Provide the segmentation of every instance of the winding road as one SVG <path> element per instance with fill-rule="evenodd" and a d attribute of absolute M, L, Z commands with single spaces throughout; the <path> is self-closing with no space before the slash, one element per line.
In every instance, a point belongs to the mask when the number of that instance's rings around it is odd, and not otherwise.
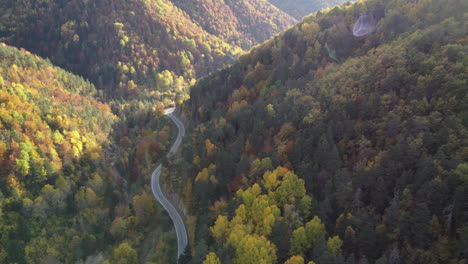
<path fill-rule="evenodd" d="M 179 213 L 162 192 L 160 184 L 160 179 L 162 167 L 161 163 L 153 172 L 151 178 L 151 185 L 152 191 L 156 199 L 164 208 L 168 213 L 170 217 L 173 222 L 176 231 L 178 248 L 178 257 L 182 254 L 186 246 L 188 241 L 187 237 L 187 233 L 185 225 Z M 185 134 L 185 128 L 183 124 L 173 113 L 176 108 L 169 108 L 164 111 L 164 114 L 168 116 L 176 125 L 178 129 L 178 134 L 176 139 L 169 151 L 167 155 L 168 158 L 175 154 L 180 145 Z"/>

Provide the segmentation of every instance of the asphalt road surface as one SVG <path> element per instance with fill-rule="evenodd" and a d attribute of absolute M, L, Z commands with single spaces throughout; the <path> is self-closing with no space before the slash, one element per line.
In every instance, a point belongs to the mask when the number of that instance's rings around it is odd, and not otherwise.
<path fill-rule="evenodd" d="M 187 244 L 187 233 L 186 228 L 181 216 L 175 208 L 162 192 L 160 184 L 160 180 L 162 165 L 160 164 L 153 172 L 151 178 L 151 185 L 152 191 L 154 195 L 157 200 L 164 208 L 168 213 L 170 217 L 173 222 L 176 231 L 178 248 L 178 257 L 182 254 Z M 173 113 L 176 108 L 168 108 L 164 112 L 176 125 L 178 129 L 178 133 L 177 137 L 175 141 L 171 147 L 167 156 L 169 158 L 176 152 L 180 145 L 185 134 L 185 128 L 183 124 Z"/>

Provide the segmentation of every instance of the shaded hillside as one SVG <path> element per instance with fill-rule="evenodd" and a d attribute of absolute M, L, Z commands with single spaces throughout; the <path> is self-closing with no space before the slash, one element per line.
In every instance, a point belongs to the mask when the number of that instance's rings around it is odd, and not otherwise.
<path fill-rule="evenodd" d="M 330 8 L 341 4 L 345 2 L 353 2 L 353 0 L 294 0 L 267 0 L 272 4 L 276 6 L 281 10 L 295 18 L 299 20 L 308 15 L 319 11 L 323 9 Z"/>
<path fill-rule="evenodd" d="M 241 50 L 240 46 L 249 47 L 283 30 L 293 22 L 291 18 L 272 6 L 262 1 L 253 1 L 229 6 L 205 5 L 191 7 L 180 1 L 158 0 L 142 0 L 120 1 L 113 0 L 95 1 L 65 1 L 7 0 L 0 3 L 0 38 L 9 44 L 21 47 L 48 58 L 57 65 L 88 78 L 98 87 L 113 91 L 113 97 L 117 94 L 130 96 L 140 92 L 145 88 L 152 88 L 147 92 L 176 93 L 183 87 L 187 87 L 193 78 L 202 76 L 231 62 Z M 221 17 L 223 27 L 218 30 L 210 30 Z M 225 12 L 217 12 L 224 8 L 230 9 Z M 178 4 L 183 10 L 173 3 Z"/>
<path fill-rule="evenodd" d="M 186 145 L 182 151 L 182 159 L 174 163 L 168 178 L 174 189 L 184 194 L 185 200 L 196 220 L 192 219 L 194 235 L 192 263 L 199 263 L 207 257 L 207 263 L 216 263 L 218 256 L 222 263 L 306 263 L 311 260 L 317 263 L 463 263 L 467 256 L 468 220 L 466 213 L 468 185 L 468 98 L 467 83 L 468 61 L 467 2 L 462 0 L 424 1 L 375 0 L 357 3 L 344 9 L 334 8 L 328 12 L 308 17 L 300 24 L 240 57 L 234 65 L 199 81 L 191 91 L 191 98 L 184 111 L 194 125 L 187 132 Z"/>
<path fill-rule="evenodd" d="M 210 0 L 199 0 L 195 1 L 187 0 L 173 0 L 174 4 L 191 16 L 190 17 L 204 28 L 209 33 L 219 37 L 232 45 L 238 46 L 247 49 L 254 45 L 265 41 L 275 34 L 284 31 L 288 25 L 292 25 L 295 21 L 293 18 L 282 12 L 264 0 L 245 0 L 241 1 L 225 0 L 212 1 Z"/>

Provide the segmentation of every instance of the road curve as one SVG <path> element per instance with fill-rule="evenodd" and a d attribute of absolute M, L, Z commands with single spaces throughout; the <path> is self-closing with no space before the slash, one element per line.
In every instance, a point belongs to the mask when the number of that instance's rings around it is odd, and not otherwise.
<path fill-rule="evenodd" d="M 178 258 L 183 252 L 188 242 L 187 233 L 184 223 L 181 216 L 175 208 L 170 202 L 164 195 L 161 189 L 160 180 L 162 165 L 160 164 L 153 172 L 151 178 L 151 185 L 152 191 L 156 199 L 164 208 L 168 213 L 170 217 L 173 222 L 176 231 L 178 248 Z M 164 112 L 176 125 L 178 129 L 178 134 L 176 139 L 169 151 L 167 155 L 168 159 L 176 152 L 180 145 L 185 134 L 185 128 L 183 124 L 173 113 L 175 109 L 173 108 L 168 108 Z"/>

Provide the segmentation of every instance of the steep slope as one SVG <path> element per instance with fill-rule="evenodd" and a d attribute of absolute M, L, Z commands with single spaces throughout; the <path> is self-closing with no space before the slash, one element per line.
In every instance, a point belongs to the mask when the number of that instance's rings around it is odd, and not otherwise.
<path fill-rule="evenodd" d="M 146 87 L 149 93 L 158 91 L 155 96 L 169 93 L 174 97 L 195 78 L 202 76 L 229 63 L 241 50 L 240 46 L 247 47 L 267 39 L 273 34 L 282 31 L 293 22 L 291 18 L 264 1 L 247 1 L 240 6 L 231 4 L 227 13 L 216 12 L 226 7 L 215 5 L 200 9 L 197 3 L 204 7 L 204 1 L 195 1 L 194 8 L 180 1 L 158 0 L 142 0 L 120 1 L 113 0 L 95 1 L 63 1 L 7 0 L 0 3 L 0 38 L 9 44 L 25 48 L 42 56 L 50 58 L 52 62 L 66 69 L 90 79 L 97 87 L 112 90 L 113 94 L 130 96 L 140 92 Z M 221 17 L 226 29 L 209 30 Z M 242 14 L 238 9 L 250 6 Z"/>
<path fill-rule="evenodd" d="M 191 16 L 192 19 L 202 26 L 205 30 L 211 34 L 219 37 L 231 44 L 237 46 L 247 49 L 254 45 L 265 41 L 275 34 L 281 32 L 286 29 L 286 26 L 291 25 L 296 21 L 283 12 L 282 12 L 264 0 L 245 0 L 241 1 L 225 0 L 214 1 L 208 0 L 199 0 L 195 1 L 185 0 L 173 0 L 174 4 Z"/>
<path fill-rule="evenodd" d="M 194 124 L 187 129 L 186 145 L 182 149 L 183 160 L 174 162 L 168 177 L 174 189 L 183 194 L 192 214 L 192 247 L 196 253 L 190 263 L 200 263 L 211 250 L 206 263 L 216 263 L 218 257 L 225 263 L 304 263 L 304 259 L 318 263 L 460 263 L 467 257 L 468 219 L 466 215 L 468 176 L 468 104 L 468 44 L 467 33 L 468 3 L 462 0 L 426 1 L 375 0 L 363 2 L 308 17 L 300 24 L 240 57 L 234 65 L 199 81 L 191 91 L 191 98 L 184 112 Z"/>
<path fill-rule="evenodd" d="M 116 259 L 129 263 L 136 259 L 158 259 L 153 263 L 166 263 L 176 255 L 172 245 L 173 241 L 170 220 L 156 204 L 148 187 L 132 191 L 126 190 L 111 162 L 103 152 L 113 142 L 109 142 L 112 128 L 116 126 L 119 133 L 122 121 L 117 119 L 111 112 L 109 105 L 99 102 L 96 98 L 97 92 L 93 85 L 79 77 L 54 66 L 49 62 L 27 52 L 0 43 L 0 263 L 76 263 L 87 258 L 100 262 L 107 258 L 113 264 Z M 141 169 L 151 170 L 152 160 L 156 160 L 168 149 L 170 142 L 166 121 L 151 116 L 151 122 L 143 121 L 150 118 L 146 110 L 135 108 L 126 117 L 132 121 L 123 124 L 128 126 L 123 138 L 131 136 L 142 121 L 148 128 L 135 139 L 139 144 L 132 153 L 133 170 L 138 177 Z M 163 128 L 154 132 L 154 127 Z"/>
<path fill-rule="evenodd" d="M 308 15 L 319 11 L 323 9 L 330 8 L 341 4 L 345 2 L 355 2 L 352 0 L 268 0 L 269 2 L 293 17 L 299 20 Z"/>
<path fill-rule="evenodd" d="M 78 77 L 53 66 L 48 62 L 26 52 L 0 44 L 0 229 L 0 263 L 40 263 L 46 255 L 66 262 L 102 249 L 108 231 L 104 229 L 110 226 L 111 216 L 109 206 L 113 204 L 112 197 L 112 178 L 105 166 L 103 148 L 106 144 L 111 125 L 115 120 L 108 106 L 95 100 L 93 96 L 96 92 L 92 84 Z"/>

